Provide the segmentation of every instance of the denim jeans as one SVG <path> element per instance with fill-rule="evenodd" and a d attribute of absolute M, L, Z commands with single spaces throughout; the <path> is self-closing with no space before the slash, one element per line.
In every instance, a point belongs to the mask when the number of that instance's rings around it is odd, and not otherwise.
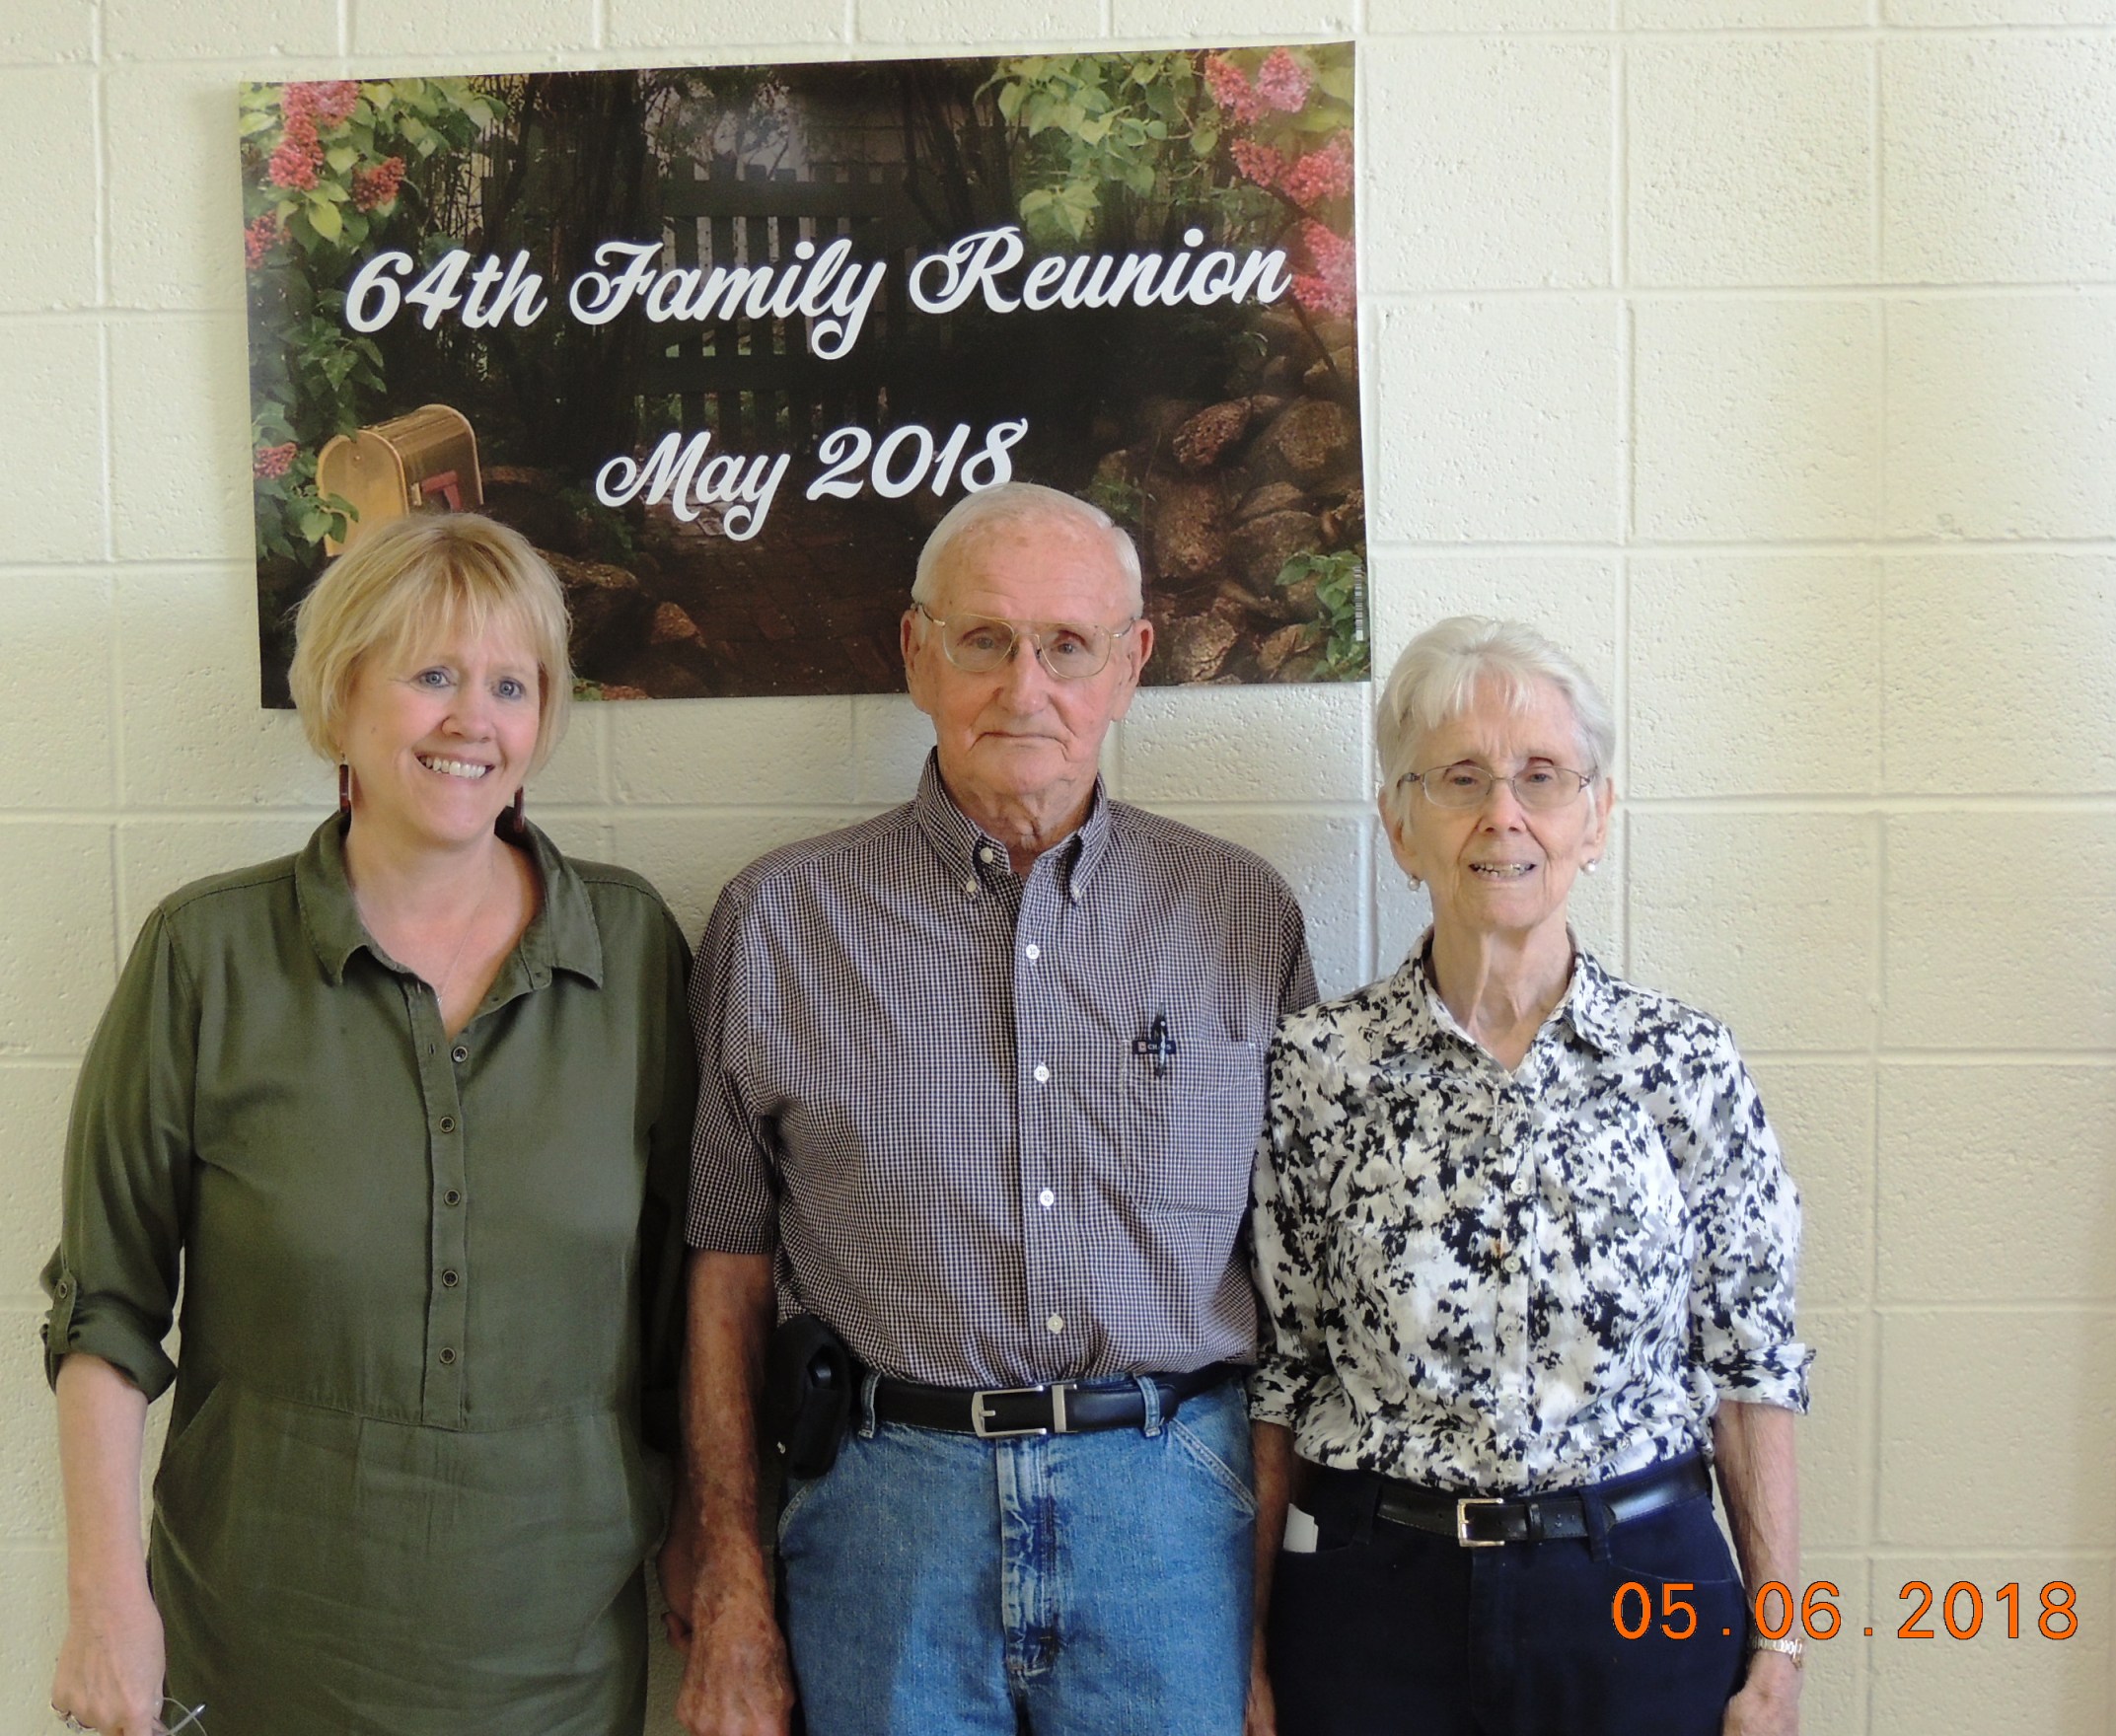
<path fill-rule="evenodd" d="M 1247 1415 L 1239 1382 L 1189 1399 L 1172 1419 L 1149 1413 L 1144 1427 L 999 1441 L 863 1420 L 826 1478 L 789 1483 L 778 1527 L 788 1635 L 809 1736 L 1239 1736 L 1246 1697 L 1255 1511 Z"/>
<path fill-rule="evenodd" d="M 1320 1472 L 1306 1498 L 1319 1527 L 1314 1553 L 1280 1553 L 1275 1569 L 1268 1640 L 1280 1736 L 1715 1736 L 1745 1668 L 1746 1596 L 1707 1496 L 1679 1502 L 1579 1540 L 1556 1540 L 1477 1550 L 1377 1517 L 1378 1481 L 1362 1474 Z M 1653 1622 L 1634 1640 L 1616 1629 L 1614 1601 L 1628 1583 L 1627 1624 L 1637 1627 L 1642 1600 L 1650 1603 Z M 1693 1606 L 1695 1628 L 1679 1639 L 1694 1618 L 1663 1615 L 1670 1596 Z M 1625 1477 L 1599 1486 L 1611 1490 L 1641 1479 Z"/>

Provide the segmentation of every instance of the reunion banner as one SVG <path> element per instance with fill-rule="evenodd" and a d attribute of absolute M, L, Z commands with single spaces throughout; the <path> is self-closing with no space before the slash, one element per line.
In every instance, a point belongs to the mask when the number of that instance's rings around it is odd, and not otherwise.
<path fill-rule="evenodd" d="M 1368 655 L 1352 214 L 1352 47 L 1315 46 L 256 85 L 241 91 L 257 572 L 264 702 L 284 705 L 291 611 L 330 554 L 405 511 L 476 508 L 518 528 L 547 555 L 567 591 L 584 697 L 884 692 L 902 687 L 896 630 L 922 537 L 963 493 L 1016 477 L 1092 499 L 1134 535 L 1158 643 L 1145 680 L 1163 684 L 1363 681 Z"/>

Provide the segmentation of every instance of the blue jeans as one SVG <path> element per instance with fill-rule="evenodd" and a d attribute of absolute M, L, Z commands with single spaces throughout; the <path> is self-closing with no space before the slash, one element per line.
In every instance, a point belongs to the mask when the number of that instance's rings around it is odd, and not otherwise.
<path fill-rule="evenodd" d="M 1280 1736 L 1718 1736 L 1723 1709 L 1745 1671 L 1746 1598 L 1708 1496 L 1685 1500 L 1610 1528 L 1595 1512 L 1593 1537 L 1474 1549 L 1377 1517 L 1378 1480 L 1362 1474 L 1318 1470 L 1305 1496 L 1320 1533 L 1314 1553 L 1280 1553 L 1275 1572 L 1268 1639 Z M 1664 1599 L 1678 1596 L 1695 1609 L 1695 1631 L 1679 1641 L 1662 1633 Z M 1627 1621 L 1636 1626 L 1642 1601 L 1651 1602 L 1653 1623 L 1635 1640 L 1617 1632 L 1613 1604 L 1629 1583 Z M 1647 1472 L 1599 1485 L 1609 1491 L 1659 1473 Z M 1666 1625 L 1682 1632 L 1693 1619 L 1679 1615 Z"/>
<path fill-rule="evenodd" d="M 777 1528 L 789 1640 L 809 1736 L 1239 1736 L 1250 1651 L 1254 1515 L 1249 1428 L 1239 1382 L 1189 1399 L 1172 1419 L 1150 1413 L 1143 1428 L 994 1441 L 863 1419 L 826 1478 L 790 1482 Z"/>

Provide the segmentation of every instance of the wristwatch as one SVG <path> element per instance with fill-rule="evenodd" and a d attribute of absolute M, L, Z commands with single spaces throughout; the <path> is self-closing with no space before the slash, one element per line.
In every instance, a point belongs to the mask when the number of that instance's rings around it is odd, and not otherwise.
<path fill-rule="evenodd" d="M 1773 1638 L 1752 1630 L 1748 1636 L 1747 1647 L 1748 1652 L 1769 1651 L 1788 1657 L 1796 1669 L 1804 1670 L 1804 1640 L 1797 1637 Z"/>

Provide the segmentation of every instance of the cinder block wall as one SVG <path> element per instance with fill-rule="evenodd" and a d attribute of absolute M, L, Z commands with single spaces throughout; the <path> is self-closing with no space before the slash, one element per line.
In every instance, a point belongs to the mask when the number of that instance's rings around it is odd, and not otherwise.
<path fill-rule="evenodd" d="M 0 17 L 0 1330 L 15 1348 L 0 1364 L 0 1730 L 40 1732 L 64 1598 L 48 1404 L 35 1359 L 36 1268 L 55 1230 L 57 1154 L 76 1058 L 144 911 L 188 877 L 293 847 L 329 796 L 289 718 L 256 711 L 233 85 L 235 80 L 1356 35 L 1362 47 L 1361 246 L 1378 663 L 1440 614 L 1510 611 L 1546 624 L 1607 679 L 1624 726 L 1615 868 L 1583 893 L 1584 935 L 1624 971 L 1721 1013 L 1755 1062 L 1809 1203 L 1803 1317 L 1822 1353 L 1803 1440 L 1808 1575 L 1842 1585 L 1848 1625 L 1811 1662 L 1806 1730 L 1830 1736 L 2110 1731 L 2116 1507 L 2116 9 L 2111 0 L 7 0 Z M 534 799 L 566 845 L 646 870 L 694 926 L 723 878 L 755 852 L 903 797 L 922 740 L 905 701 L 815 699 L 589 707 Z M 1423 918 L 1372 832 L 1364 689 L 1148 693 L 1110 754 L 1119 792 L 1259 846 L 1303 894 L 1327 991 L 1393 966 Z M 1895 1639 L 1905 1581 L 1977 1583 L 1988 1615 L 1976 1641 Z M 2004 1639 L 1995 1589 L 2076 1583 L 2079 1637 Z"/>

